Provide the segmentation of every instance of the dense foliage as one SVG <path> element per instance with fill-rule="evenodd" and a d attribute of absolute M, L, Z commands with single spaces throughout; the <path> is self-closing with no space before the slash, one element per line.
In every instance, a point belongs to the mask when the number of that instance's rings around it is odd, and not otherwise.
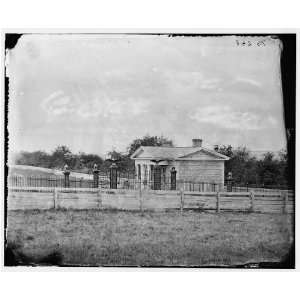
<path fill-rule="evenodd" d="M 147 135 L 142 138 L 136 139 L 129 145 L 128 150 L 128 155 L 130 156 L 141 146 L 168 146 L 173 147 L 173 141 L 165 137 L 161 136 L 160 137 Z"/>
<path fill-rule="evenodd" d="M 263 154 L 262 158 L 259 159 L 252 155 L 250 151 L 245 147 L 239 147 L 235 149 L 231 145 L 223 146 L 219 147 L 218 152 L 232 158 L 225 162 L 225 175 L 227 176 L 230 171 L 233 175 L 234 182 L 241 185 L 250 184 L 248 185 L 267 186 L 287 186 L 289 181 L 287 154 L 283 149 L 276 158 L 273 152 L 267 152 Z"/>
<path fill-rule="evenodd" d="M 20 152 L 17 156 L 15 163 L 19 165 L 27 165 L 48 168 L 58 169 L 62 169 L 66 163 L 70 168 L 70 169 L 75 171 L 78 170 L 87 173 L 92 169 L 95 163 L 99 166 L 103 164 L 103 159 L 99 155 L 93 154 L 88 154 L 81 152 L 77 154 L 72 153 L 70 149 L 66 146 L 58 146 L 51 154 L 47 153 L 43 151 L 25 152 L 25 151 Z"/>

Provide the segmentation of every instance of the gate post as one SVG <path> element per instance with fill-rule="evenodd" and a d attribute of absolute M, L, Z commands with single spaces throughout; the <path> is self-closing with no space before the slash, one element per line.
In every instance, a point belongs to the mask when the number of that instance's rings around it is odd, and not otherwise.
<path fill-rule="evenodd" d="M 117 189 L 117 166 L 114 162 L 110 167 L 110 188 L 113 189 Z"/>
<path fill-rule="evenodd" d="M 228 172 L 227 181 L 227 192 L 232 192 L 232 184 L 233 180 L 232 176 L 232 172 Z"/>
<path fill-rule="evenodd" d="M 68 165 L 66 164 L 64 167 L 64 173 L 63 171 L 64 175 L 64 186 L 65 188 L 69 188 L 70 187 L 70 183 L 69 178 L 70 173 Z"/>
<path fill-rule="evenodd" d="M 171 190 L 176 190 L 176 176 L 177 170 L 176 172 L 175 167 L 172 167 L 171 172 Z"/>
<path fill-rule="evenodd" d="M 154 167 L 154 190 L 160 190 L 161 188 L 161 169 L 159 165 L 157 163 Z"/>
<path fill-rule="evenodd" d="M 94 164 L 93 171 L 93 186 L 94 188 L 98 188 L 99 186 L 99 172 L 97 164 Z"/>

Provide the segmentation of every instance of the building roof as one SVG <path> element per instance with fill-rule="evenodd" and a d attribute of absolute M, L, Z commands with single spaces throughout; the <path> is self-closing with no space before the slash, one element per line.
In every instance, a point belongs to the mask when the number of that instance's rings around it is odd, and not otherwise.
<path fill-rule="evenodd" d="M 208 159 L 217 160 L 228 160 L 228 157 L 217 152 L 203 147 L 174 147 L 152 146 L 140 146 L 131 156 L 132 159 L 141 159 L 160 160 L 164 159 L 165 160 L 210 160 Z"/>

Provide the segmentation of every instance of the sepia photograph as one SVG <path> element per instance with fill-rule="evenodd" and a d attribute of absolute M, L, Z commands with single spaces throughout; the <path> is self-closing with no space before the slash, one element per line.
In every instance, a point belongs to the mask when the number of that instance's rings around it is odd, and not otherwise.
<path fill-rule="evenodd" d="M 4 266 L 10 269 L 14 267 L 102 267 L 220 268 L 295 269 L 295 115 L 296 93 L 296 34 L 270 33 L 259 34 L 209 33 L 122 33 L 34 32 L 5 33 L 5 150 Z"/>

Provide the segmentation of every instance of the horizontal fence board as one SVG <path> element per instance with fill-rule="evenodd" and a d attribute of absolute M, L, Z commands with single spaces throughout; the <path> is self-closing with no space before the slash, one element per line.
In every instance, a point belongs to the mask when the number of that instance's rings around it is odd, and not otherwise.
<path fill-rule="evenodd" d="M 273 206 L 271 205 L 278 206 L 282 206 L 284 205 L 284 201 L 283 200 L 281 201 L 269 201 L 259 200 L 255 200 L 254 205 L 262 205 L 271 206 L 269 205 Z"/>
<path fill-rule="evenodd" d="M 218 192 L 198 192 L 184 191 L 184 195 L 187 196 L 203 196 L 216 197 L 217 193 Z"/>
<path fill-rule="evenodd" d="M 257 207 L 255 206 L 254 210 L 255 212 L 268 213 L 282 213 L 283 211 L 283 209 L 282 208 L 266 207 L 265 206 Z"/>
<path fill-rule="evenodd" d="M 254 197 L 255 201 L 259 201 L 272 202 L 283 202 L 284 200 L 284 198 L 282 197 L 268 197 L 270 198 L 266 197 L 255 197 L 255 199 Z"/>
<path fill-rule="evenodd" d="M 232 210 L 239 209 L 250 209 L 251 205 L 249 202 L 245 203 L 247 202 L 242 203 L 242 202 L 240 203 L 236 202 L 226 203 L 222 203 L 221 201 L 220 206 L 221 211 L 223 209 L 234 209 Z"/>
<path fill-rule="evenodd" d="M 151 199 L 149 200 L 145 200 L 142 205 L 143 210 L 144 209 L 151 210 L 160 210 L 175 209 L 179 209 L 180 207 L 180 203 L 179 201 L 169 202 L 161 202 L 157 199 Z"/>
<path fill-rule="evenodd" d="M 250 197 L 250 192 L 220 192 L 219 195 L 220 193 L 220 197 Z"/>
<path fill-rule="evenodd" d="M 54 188 L 48 187 L 9 187 L 8 190 L 8 192 L 53 192 L 54 190 Z"/>
<path fill-rule="evenodd" d="M 217 201 L 215 196 L 213 197 L 198 197 L 200 198 L 193 197 L 189 197 L 185 196 L 184 199 L 184 208 L 193 208 L 212 209 L 216 209 L 216 207 Z"/>
<path fill-rule="evenodd" d="M 290 213 L 294 213 L 295 212 L 295 208 L 293 207 L 287 207 L 287 212 Z"/>
<path fill-rule="evenodd" d="M 66 195 L 58 194 L 58 199 L 63 200 L 81 199 L 82 199 L 87 201 L 91 199 L 95 199 L 99 198 L 96 194 L 90 195 L 92 194 L 74 194 Z"/>
<path fill-rule="evenodd" d="M 19 192 L 11 191 L 13 192 L 9 192 L 9 194 L 14 196 L 17 197 L 34 197 L 41 198 L 48 197 L 54 194 L 54 192 L 53 191 L 43 192 L 42 193 L 38 192 Z"/>
<path fill-rule="evenodd" d="M 163 195 L 163 196 L 166 195 L 171 197 L 175 197 L 180 195 L 180 192 L 176 191 L 158 191 L 146 190 L 148 191 L 143 191 L 143 193 L 146 193 L 150 195 L 155 195 L 153 196 L 158 195 L 156 196 Z"/>
<path fill-rule="evenodd" d="M 211 200 L 216 201 L 216 199 L 217 199 L 215 195 L 213 196 L 198 196 L 186 195 L 184 193 L 184 201 L 193 201 L 197 200 L 196 201 L 200 199 L 204 201 L 209 201 Z"/>
<path fill-rule="evenodd" d="M 102 207 L 104 208 L 108 208 L 126 210 L 136 210 L 140 209 L 140 202 L 136 195 L 133 194 L 131 197 L 124 198 L 122 194 L 114 193 L 111 194 L 107 193 L 102 193 L 101 195 L 101 199 Z"/>
<path fill-rule="evenodd" d="M 58 208 L 75 209 L 89 209 L 98 208 L 99 204 L 99 202 L 97 198 L 91 199 L 79 197 L 78 198 L 68 199 L 59 198 L 57 202 L 57 206 Z"/>
<path fill-rule="evenodd" d="M 99 189 L 97 188 L 75 188 L 69 187 L 71 188 L 57 188 L 55 189 L 61 193 L 97 193 Z"/>
<path fill-rule="evenodd" d="M 283 197 L 284 194 L 282 193 L 255 193 L 257 192 L 254 193 L 255 197 L 258 197 L 271 198 L 271 197 L 276 198 L 276 197 L 278 198 Z"/>
<path fill-rule="evenodd" d="M 295 205 L 293 204 L 289 204 L 285 206 L 288 208 L 294 209 L 295 207 Z"/>
<path fill-rule="evenodd" d="M 238 202 L 236 203 L 243 202 L 249 202 L 250 200 L 250 198 L 248 197 L 244 198 L 246 197 L 220 197 L 220 202 L 224 203 L 229 202 L 227 203 L 234 202 Z"/>
<path fill-rule="evenodd" d="M 54 203 L 53 196 L 52 194 L 48 194 L 47 197 L 42 198 L 36 196 L 32 196 L 31 193 L 27 193 L 24 195 L 20 197 L 21 196 L 9 192 L 7 201 L 8 209 L 10 210 L 14 210 L 21 209 L 19 210 L 34 209 L 50 209 L 54 207 Z"/>

